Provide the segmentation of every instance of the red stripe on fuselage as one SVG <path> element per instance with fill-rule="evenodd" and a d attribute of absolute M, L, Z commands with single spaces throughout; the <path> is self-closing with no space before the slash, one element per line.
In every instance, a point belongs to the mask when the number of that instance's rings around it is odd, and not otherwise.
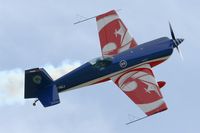
<path fill-rule="evenodd" d="M 152 66 L 150 67 L 154 67 L 160 64 L 166 60 L 165 58 L 164 60 L 154 61 L 156 62 L 152 62 L 148 63 Z"/>
<path fill-rule="evenodd" d="M 92 85 L 100 83 L 105 82 L 110 80 L 110 78 L 105 78 L 107 79 L 104 79 L 92 84 Z"/>

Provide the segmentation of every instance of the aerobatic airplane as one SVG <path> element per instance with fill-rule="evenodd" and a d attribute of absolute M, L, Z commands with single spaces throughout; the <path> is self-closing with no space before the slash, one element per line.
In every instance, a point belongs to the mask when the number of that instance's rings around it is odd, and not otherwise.
<path fill-rule="evenodd" d="M 166 103 L 164 101 L 160 90 L 165 84 L 164 80 L 157 82 L 155 78 L 153 73 L 152 68 L 158 65 L 168 59 L 172 55 L 174 47 L 179 51 L 178 45 L 183 42 L 183 39 L 176 39 L 173 31 L 170 24 L 170 28 L 172 39 L 170 39 L 167 37 L 162 37 L 143 44 L 137 45 L 137 44 L 133 37 L 131 37 L 126 27 L 122 21 L 119 17 L 115 10 L 113 10 L 106 13 L 96 16 L 95 16 L 97 23 L 102 55 L 101 57 L 94 59 L 86 63 L 79 67 L 56 80 L 53 80 L 43 68 L 36 68 L 25 71 L 25 98 L 37 98 L 33 105 L 39 100 L 45 108 L 46 107 L 51 106 L 60 103 L 59 93 L 95 84 L 100 83 L 111 80 L 136 104 L 137 104 L 142 111 L 148 116 L 161 112 L 167 109 Z"/>

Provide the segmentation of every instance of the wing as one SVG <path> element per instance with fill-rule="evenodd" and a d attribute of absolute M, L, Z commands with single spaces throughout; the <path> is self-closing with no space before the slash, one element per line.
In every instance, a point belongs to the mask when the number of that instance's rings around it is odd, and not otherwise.
<path fill-rule="evenodd" d="M 125 51 L 130 48 L 134 48 L 137 45 L 135 41 L 130 35 L 127 30 L 127 29 L 121 20 L 116 12 L 116 11 L 113 10 L 98 16 L 96 18 L 100 41 L 102 54 L 105 57 L 111 57 Z"/>
<path fill-rule="evenodd" d="M 167 107 L 164 101 L 163 100 L 162 93 L 161 95 L 160 89 L 154 77 L 153 73 L 149 64 L 146 64 L 128 71 L 121 74 L 115 76 L 111 78 L 120 89 L 136 104 L 140 107 L 145 114 L 149 116 L 159 112 L 163 111 L 167 109 Z"/>

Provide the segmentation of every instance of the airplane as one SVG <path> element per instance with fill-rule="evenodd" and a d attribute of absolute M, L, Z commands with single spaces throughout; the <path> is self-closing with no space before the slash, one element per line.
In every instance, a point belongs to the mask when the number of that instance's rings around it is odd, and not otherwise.
<path fill-rule="evenodd" d="M 46 107 L 52 106 L 60 103 L 59 93 L 76 89 L 112 80 L 147 116 L 150 116 L 163 111 L 167 110 L 167 106 L 165 102 L 161 93 L 161 89 L 166 85 L 165 81 L 159 81 L 157 82 L 153 73 L 152 68 L 164 62 L 172 55 L 174 48 L 176 48 L 180 54 L 179 45 L 185 40 L 180 38 L 176 38 L 171 25 L 169 22 L 170 31 L 172 38 L 171 40 L 167 37 L 163 37 L 138 45 L 134 39 L 129 33 L 126 27 L 120 18 L 115 10 L 112 10 L 103 14 L 96 16 L 97 27 L 100 41 L 102 56 L 91 60 L 87 62 L 81 66 L 59 78 L 54 81 L 47 72 L 42 68 L 37 68 L 25 70 L 25 93 L 24 95 L 25 99 L 30 98 L 34 98 L 38 99 L 32 104 L 35 105 L 37 101 L 40 101 L 43 106 Z"/>

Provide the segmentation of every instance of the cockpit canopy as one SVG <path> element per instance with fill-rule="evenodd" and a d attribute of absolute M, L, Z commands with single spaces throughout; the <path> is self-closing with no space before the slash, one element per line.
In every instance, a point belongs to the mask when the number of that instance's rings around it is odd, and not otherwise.
<path fill-rule="evenodd" d="M 96 58 L 90 61 L 90 64 L 95 68 L 101 70 L 105 69 L 106 67 L 112 64 L 112 59 L 114 58 L 110 57 L 100 57 Z"/>

